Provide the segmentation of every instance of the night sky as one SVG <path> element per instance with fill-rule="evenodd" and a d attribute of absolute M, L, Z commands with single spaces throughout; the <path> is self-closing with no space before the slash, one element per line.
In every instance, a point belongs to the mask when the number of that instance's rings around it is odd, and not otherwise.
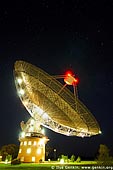
<path fill-rule="evenodd" d="M 113 156 L 113 79 L 113 0 L 42 0 L 33 1 L 29 0 L 26 1 L 12 1 L 0 3 L 0 129 L 1 133 L 0 142 L 0 147 L 6 144 L 12 143 L 19 144 L 18 137 L 20 130 L 20 123 L 22 120 L 27 121 L 30 116 L 22 104 L 17 94 L 13 74 L 14 64 L 16 60 L 24 60 L 41 68 L 51 75 L 63 75 L 67 69 L 72 69 L 79 78 L 78 92 L 80 100 L 85 104 L 95 117 L 99 124 L 102 132 L 102 134 L 88 138 L 70 137 L 58 134 L 47 129 L 44 130 L 50 140 L 48 143 L 51 147 L 56 148 L 58 154 L 62 153 L 68 155 L 72 154 L 91 157 L 96 154 L 100 144 L 106 144 L 110 150 Z"/>

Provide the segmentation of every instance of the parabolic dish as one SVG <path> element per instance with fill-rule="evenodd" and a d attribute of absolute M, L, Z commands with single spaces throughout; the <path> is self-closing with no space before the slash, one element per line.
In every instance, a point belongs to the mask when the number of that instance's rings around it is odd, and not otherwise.
<path fill-rule="evenodd" d="M 14 70 L 15 82 L 18 93 L 21 100 L 23 104 L 33 118 L 39 122 L 42 125 L 58 133 L 71 136 L 80 136 L 80 137 L 96 135 L 100 133 L 100 129 L 98 124 L 95 118 L 94 117 L 84 104 L 78 99 L 77 100 L 77 108 L 79 109 L 76 109 L 76 104 L 74 94 L 66 87 L 62 90 L 63 85 L 57 80 L 41 69 L 31 64 L 24 61 L 16 61 L 15 63 Z M 61 91 L 60 93 L 58 92 Z"/>

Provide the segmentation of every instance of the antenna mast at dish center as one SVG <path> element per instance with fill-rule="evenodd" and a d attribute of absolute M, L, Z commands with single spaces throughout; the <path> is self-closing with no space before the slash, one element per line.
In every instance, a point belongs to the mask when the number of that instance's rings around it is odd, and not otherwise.
<path fill-rule="evenodd" d="M 75 74 L 74 76 L 73 74 L 70 70 L 68 71 L 67 71 L 65 75 L 61 75 L 53 76 L 52 77 L 56 79 L 64 79 L 65 84 L 63 86 L 58 93 L 59 95 L 62 91 L 67 85 L 72 86 L 73 86 L 75 101 L 76 111 L 78 112 L 77 102 L 78 98 L 77 83 L 78 85 L 78 78 L 75 78 Z"/>

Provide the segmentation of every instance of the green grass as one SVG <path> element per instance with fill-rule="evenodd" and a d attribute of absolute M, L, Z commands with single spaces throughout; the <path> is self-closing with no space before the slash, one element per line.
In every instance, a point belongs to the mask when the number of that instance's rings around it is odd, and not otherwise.
<path fill-rule="evenodd" d="M 32 164 L 28 163 L 30 164 L 26 163 L 24 164 L 17 165 L 5 164 L 0 164 L 0 170 L 5 170 L 3 169 L 8 170 L 46 170 L 44 169 L 49 170 L 51 169 L 51 165 L 50 164 L 46 165 L 48 164 Z"/>
<path fill-rule="evenodd" d="M 81 163 L 75 163 L 77 162 L 65 164 L 59 164 L 58 162 L 44 163 L 37 164 L 27 163 L 23 163 L 19 165 L 3 164 L 2 162 L 0 165 L 0 170 L 54 170 L 58 169 L 57 170 L 61 169 L 66 170 L 73 170 L 73 169 L 77 170 L 86 169 L 92 169 L 92 167 L 95 167 L 95 169 L 99 169 L 96 167 L 100 166 L 94 161 L 81 161 Z M 113 166 L 112 167 L 113 169 Z"/>

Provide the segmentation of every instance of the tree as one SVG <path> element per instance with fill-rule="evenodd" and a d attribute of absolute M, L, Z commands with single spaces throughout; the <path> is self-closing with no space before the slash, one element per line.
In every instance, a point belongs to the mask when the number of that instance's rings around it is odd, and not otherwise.
<path fill-rule="evenodd" d="M 63 161 L 63 163 L 66 162 L 68 162 L 68 156 L 66 155 L 61 154 L 63 155 L 59 156 L 58 161 L 61 161 L 59 162 Z"/>
<path fill-rule="evenodd" d="M 100 144 L 98 152 L 97 160 L 101 162 L 107 162 L 112 160 L 112 158 L 109 154 L 109 150 L 110 151 L 106 145 L 102 144 Z"/>
<path fill-rule="evenodd" d="M 81 159 L 79 155 L 78 158 L 76 160 L 77 163 L 80 163 L 81 161 Z"/>
<path fill-rule="evenodd" d="M 16 158 L 18 154 L 19 147 L 17 145 L 13 144 L 10 144 L 2 146 L 1 150 L 2 160 L 4 161 L 8 155 L 11 155 L 13 160 L 15 158 Z"/>
<path fill-rule="evenodd" d="M 63 161 L 66 162 L 68 161 L 68 156 L 66 155 L 61 155 L 61 159 L 65 160 Z"/>
<path fill-rule="evenodd" d="M 71 159 L 71 162 L 74 162 L 75 160 L 75 155 L 72 155 L 70 159 Z"/>
<path fill-rule="evenodd" d="M 10 161 L 12 160 L 12 155 L 10 155 L 8 154 L 5 159 L 5 161 L 9 162 Z"/>

